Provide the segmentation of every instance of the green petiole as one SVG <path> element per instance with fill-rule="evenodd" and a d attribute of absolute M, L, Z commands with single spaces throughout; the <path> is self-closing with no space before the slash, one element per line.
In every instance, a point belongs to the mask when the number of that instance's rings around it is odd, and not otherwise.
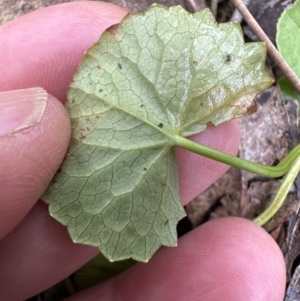
<path fill-rule="evenodd" d="M 183 148 L 198 154 L 237 168 L 266 177 L 275 178 L 285 175 L 278 191 L 274 199 L 266 210 L 253 221 L 259 225 L 263 225 L 273 217 L 279 209 L 283 203 L 283 202 L 300 170 L 300 144 L 296 147 L 276 166 L 267 166 L 239 158 L 196 143 L 188 139 L 181 136 L 170 136 L 176 145 Z"/>
<path fill-rule="evenodd" d="M 297 160 L 291 162 L 293 163 L 288 171 L 285 175 L 279 188 L 275 197 L 269 205 L 265 211 L 252 221 L 261 226 L 268 222 L 271 218 L 275 215 L 282 205 L 287 195 L 297 176 L 300 170 L 300 156 L 295 159 Z"/>

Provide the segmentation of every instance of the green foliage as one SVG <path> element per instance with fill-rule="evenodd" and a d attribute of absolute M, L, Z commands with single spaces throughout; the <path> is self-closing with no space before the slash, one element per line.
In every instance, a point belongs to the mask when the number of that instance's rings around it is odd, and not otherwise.
<path fill-rule="evenodd" d="M 70 87 L 67 106 L 72 123 L 73 133 L 69 151 L 60 171 L 55 177 L 43 197 L 48 204 L 52 216 L 68 227 L 69 232 L 74 241 L 99 247 L 102 253 L 111 261 L 131 258 L 146 262 L 160 246 L 175 246 L 177 242 L 176 224 L 185 214 L 180 201 L 177 165 L 174 149 L 176 138 L 190 135 L 203 131 L 208 123 L 216 125 L 247 113 L 256 95 L 271 84 L 273 80 L 264 72 L 265 46 L 261 43 L 244 44 L 242 31 L 237 23 L 217 24 L 209 11 L 205 9 L 191 15 L 178 6 L 170 9 L 155 4 L 143 14 L 130 14 L 120 24 L 109 28 L 85 55 Z"/>
<path fill-rule="evenodd" d="M 295 89 L 291 83 L 287 78 L 283 76 L 278 81 L 278 83 L 283 94 L 284 98 L 286 101 L 293 100 L 298 100 L 299 103 L 300 101 L 300 96 Z"/>
<path fill-rule="evenodd" d="M 279 51 L 293 71 L 294 71 L 300 79 L 300 60 L 299 56 L 300 52 L 300 2 L 299 0 L 294 3 L 292 7 L 284 11 L 281 16 L 278 22 L 277 27 L 277 33 L 276 40 Z"/>

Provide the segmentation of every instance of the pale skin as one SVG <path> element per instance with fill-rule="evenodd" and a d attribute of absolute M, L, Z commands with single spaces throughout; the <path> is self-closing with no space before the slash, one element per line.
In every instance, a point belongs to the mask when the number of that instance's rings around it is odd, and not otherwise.
<path fill-rule="evenodd" d="M 41 86 L 49 93 L 45 112 L 35 124 L 17 133 L 7 134 L 22 112 L 31 107 L 31 100 L 26 90 L 9 95 L 0 93 L 0 109 L 4 108 L 8 102 L 26 98 L 25 107 L 16 105 L 13 109 L 16 117 L 2 118 L 0 113 L 0 152 L 0 258 L 0 290 L 1 300 L 24 300 L 50 287 L 68 276 L 98 253 L 98 249 L 72 243 L 65 229 L 48 215 L 47 206 L 38 200 L 64 157 L 70 139 L 70 124 L 67 113 L 61 103 L 65 101 L 66 90 L 83 54 L 99 37 L 105 28 L 120 21 L 126 13 L 123 9 L 106 3 L 88 2 L 73 2 L 43 9 L 17 19 L 0 27 L 0 89 L 4 91 Z M 283 257 L 277 245 L 265 231 L 250 221 L 239 218 L 225 218 L 204 224 L 181 238 L 177 248 L 163 248 L 146 264 L 138 264 L 117 277 L 71 297 L 67 300 L 73 301 L 103 300 L 107 301 L 146 300 L 214 300 L 283 301 L 285 285 L 285 269 Z M 180 172 L 180 183 L 182 202 L 186 204 L 223 174 L 229 167 L 183 150 L 177 150 Z M 192 139 L 209 146 L 233 154 L 237 152 L 239 141 L 237 122 L 230 122 L 218 127 L 210 129 Z"/>

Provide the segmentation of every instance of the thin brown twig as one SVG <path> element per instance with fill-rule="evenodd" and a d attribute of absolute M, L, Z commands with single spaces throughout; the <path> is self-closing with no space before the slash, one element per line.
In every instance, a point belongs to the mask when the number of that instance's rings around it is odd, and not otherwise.
<path fill-rule="evenodd" d="M 284 59 L 270 40 L 253 17 L 247 8 L 241 0 L 232 0 L 233 3 L 242 15 L 251 29 L 252 29 L 260 40 L 266 43 L 267 48 L 270 55 L 275 61 L 285 75 L 290 81 L 300 95 L 300 81 L 297 76 L 289 66 Z"/>

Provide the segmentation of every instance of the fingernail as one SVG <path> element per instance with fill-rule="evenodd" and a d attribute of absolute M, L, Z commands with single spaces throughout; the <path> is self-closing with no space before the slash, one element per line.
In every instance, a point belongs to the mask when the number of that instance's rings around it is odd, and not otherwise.
<path fill-rule="evenodd" d="M 48 95 L 44 89 L 40 88 L 27 88 L 29 89 L 16 90 L 4 92 L 0 92 L 0 136 L 5 136 L 15 134 L 27 130 L 40 122 L 44 114 L 47 105 Z"/>

